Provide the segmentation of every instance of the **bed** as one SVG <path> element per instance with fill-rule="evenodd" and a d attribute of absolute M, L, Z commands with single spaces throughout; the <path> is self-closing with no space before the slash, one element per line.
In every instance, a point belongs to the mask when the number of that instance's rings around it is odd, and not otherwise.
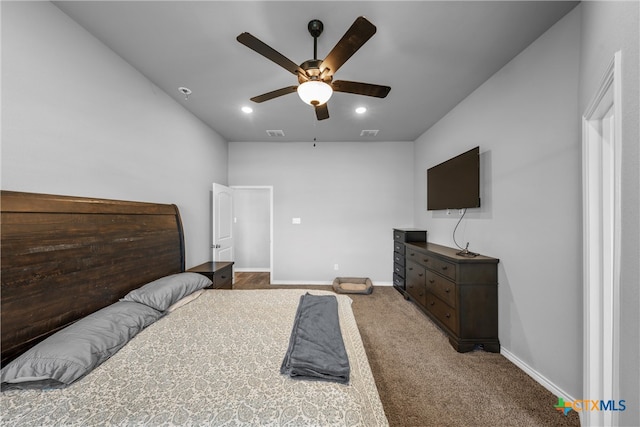
<path fill-rule="evenodd" d="M 321 291 L 309 291 L 316 295 L 336 295 L 340 329 L 350 366 L 349 383 L 298 380 L 279 373 L 300 299 L 306 290 L 285 290 L 197 290 L 189 302 L 162 315 L 140 330 L 129 342 L 87 374 L 64 388 L 37 390 L 7 390 L 0 394 L 3 425 L 300 425 L 346 425 L 381 426 L 388 425 L 352 311 L 350 297 Z M 4 367 L 53 333 L 81 324 L 86 318 L 116 306 L 129 294 L 169 278 L 182 276 L 184 271 L 184 247 L 181 222 L 177 206 L 24 193 L 2 191 L 2 359 Z"/>

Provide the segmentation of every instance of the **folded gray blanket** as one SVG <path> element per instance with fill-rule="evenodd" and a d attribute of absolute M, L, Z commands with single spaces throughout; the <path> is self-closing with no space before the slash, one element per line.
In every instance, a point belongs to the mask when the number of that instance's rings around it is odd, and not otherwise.
<path fill-rule="evenodd" d="M 329 295 L 320 296 L 307 294 L 301 296 L 296 314 L 288 348 L 281 367 L 280 372 L 296 379 L 332 381 L 344 384 L 349 384 L 350 366 L 340 329 L 337 300 L 335 296 Z"/>

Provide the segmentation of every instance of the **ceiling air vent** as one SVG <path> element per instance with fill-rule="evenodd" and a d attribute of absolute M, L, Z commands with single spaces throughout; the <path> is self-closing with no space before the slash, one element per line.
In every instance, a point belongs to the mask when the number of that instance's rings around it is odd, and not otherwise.
<path fill-rule="evenodd" d="M 361 137 L 374 137 L 378 135 L 379 130 L 362 130 L 360 134 Z"/>
<path fill-rule="evenodd" d="M 266 134 L 267 133 L 269 137 L 284 137 L 284 131 L 282 130 L 266 130 Z"/>

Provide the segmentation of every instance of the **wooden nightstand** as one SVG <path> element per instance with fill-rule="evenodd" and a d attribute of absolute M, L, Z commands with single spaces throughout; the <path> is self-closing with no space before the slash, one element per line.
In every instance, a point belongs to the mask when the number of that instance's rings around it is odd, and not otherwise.
<path fill-rule="evenodd" d="M 206 262 L 202 264 L 188 269 L 187 272 L 195 272 L 209 277 L 213 283 L 209 288 L 218 289 L 232 289 L 233 275 L 232 266 L 234 262 Z"/>

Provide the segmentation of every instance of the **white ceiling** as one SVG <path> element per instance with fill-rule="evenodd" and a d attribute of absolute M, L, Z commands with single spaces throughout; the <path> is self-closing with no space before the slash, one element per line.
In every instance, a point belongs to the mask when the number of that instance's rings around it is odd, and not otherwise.
<path fill-rule="evenodd" d="M 574 7 L 578 2 L 548 1 L 315 1 L 54 1 L 58 7 L 185 107 L 229 141 L 360 141 L 413 141 Z M 324 23 L 324 31 L 318 40 L 318 58 L 324 58 L 358 16 L 366 16 L 377 28 L 377 33 L 333 76 L 337 80 L 349 80 L 391 86 L 391 93 L 384 99 L 335 92 L 328 104 L 330 119 L 318 122 L 312 107 L 306 105 L 294 93 L 259 104 L 248 101 L 251 97 L 298 83 L 295 76 L 236 41 L 240 33 L 249 32 L 297 64 L 313 58 L 313 38 L 308 34 L 307 23 L 316 17 Z M 177 90 L 181 85 L 194 91 L 187 101 Z M 360 137 L 361 130 L 379 129 L 377 137 Z M 269 137 L 265 130 L 284 130 L 285 137 Z M 251 105 L 255 111 L 249 116 L 239 110 L 244 105 Z M 361 116 L 354 112 L 356 106 L 367 106 L 368 112 Z"/>

